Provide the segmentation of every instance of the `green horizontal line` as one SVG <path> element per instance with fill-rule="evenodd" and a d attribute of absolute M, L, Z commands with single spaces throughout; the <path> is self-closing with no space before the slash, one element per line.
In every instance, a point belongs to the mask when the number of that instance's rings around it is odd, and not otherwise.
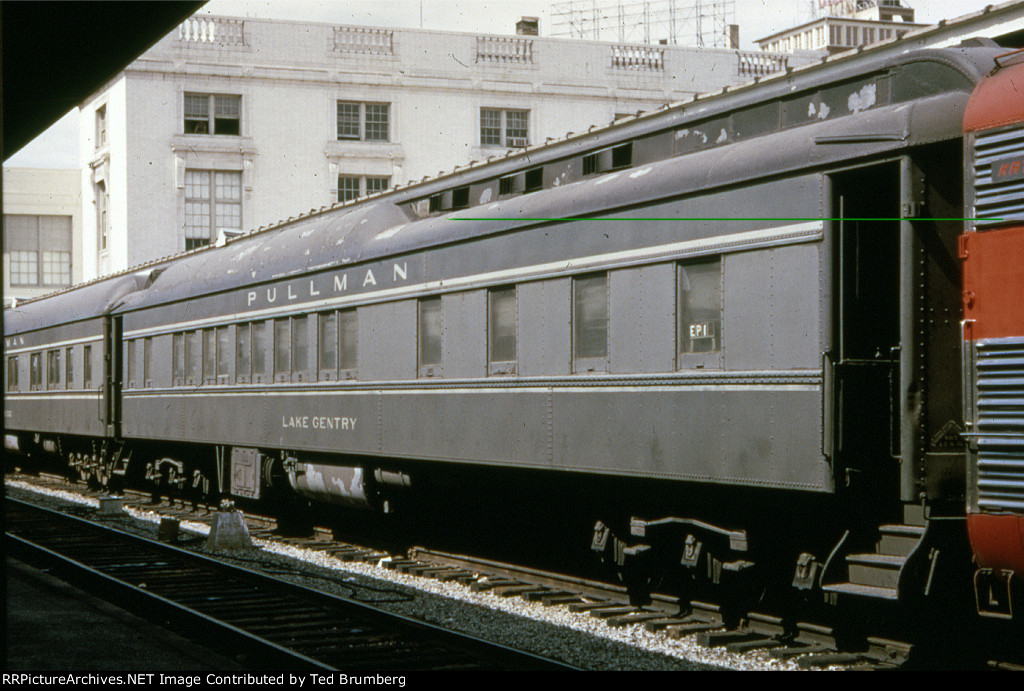
<path fill-rule="evenodd" d="M 686 221 L 690 222 L 709 221 L 785 221 L 790 222 L 827 221 L 900 221 L 904 220 L 923 221 L 976 221 L 997 222 L 1005 220 L 1001 218 L 987 218 L 983 219 L 969 218 L 917 217 L 906 219 L 895 217 L 790 217 L 655 217 L 621 218 L 605 217 L 571 216 L 569 217 L 453 217 L 452 220 L 465 221 L 576 221 L 582 220 L 631 222 L 644 221 Z"/>

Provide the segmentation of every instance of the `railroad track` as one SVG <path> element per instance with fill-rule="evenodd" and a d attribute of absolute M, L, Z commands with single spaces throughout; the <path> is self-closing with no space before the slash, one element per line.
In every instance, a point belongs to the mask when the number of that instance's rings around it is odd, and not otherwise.
<path fill-rule="evenodd" d="M 852 644 L 832 626 L 793 618 L 790 613 L 748 612 L 727 616 L 719 603 L 696 601 L 681 604 L 677 598 L 655 595 L 650 604 L 640 607 L 631 605 L 625 587 L 488 560 L 416 547 L 402 554 L 335 541 L 329 529 L 318 529 L 307 537 L 283 537 L 274 533 L 277 524 L 269 517 L 249 515 L 245 516 L 252 535 L 329 555 L 338 561 L 374 564 L 406 574 L 444 582 L 457 581 L 471 590 L 506 598 L 517 598 L 588 614 L 614 628 L 636 624 L 660 635 L 676 639 L 696 633 L 697 642 L 707 647 L 718 647 L 737 654 L 763 650 L 768 657 L 789 661 L 806 668 L 840 667 L 856 669 L 897 669 L 906 665 L 915 653 L 912 643 L 887 636 L 862 636 Z M 208 521 L 214 509 L 202 505 L 194 507 L 176 502 L 149 505 L 150 495 L 142 492 L 127 495 L 141 507 L 182 520 Z M 54 487 L 68 485 L 62 478 L 38 478 Z M 1017 663 L 994 662 L 989 666 L 1000 669 L 1017 669 Z"/>
<path fill-rule="evenodd" d="M 433 670 L 549 670 L 570 669 L 565 665 L 387 613 L 366 605 L 323 593 L 68 515 L 7 498 L 5 553 L 32 565 L 45 566 L 79 585 L 136 612 L 176 623 L 180 629 L 232 655 L 246 654 L 245 663 L 259 669 L 314 669 L 379 672 Z"/>
<path fill-rule="evenodd" d="M 625 587 L 530 569 L 492 561 L 413 547 L 407 558 L 394 560 L 384 565 L 404 573 L 442 580 L 460 580 L 472 590 L 489 592 L 500 597 L 517 597 L 551 606 L 561 606 L 575 612 L 586 612 L 614 628 L 637 624 L 652 632 L 675 638 L 695 634 L 699 643 L 706 647 L 721 647 L 731 653 L 742 654 L 757 650 L 768 651 L 768 656 L 782 660 L 796 659 L 797 666 L 807 668 L 844 667 L 885 670 L 897 669 L 909 659 L 913 646 L 901 641 L 871 637 L 857 651 L 843 650 L 832 628 L 808 622 L 792 623 L 772 614 L 748 612 L 732 623 L 719 604 L 699 601 L 684 603 L 668 595 L 653 594 L 649 604 L 642 606 L 631 605 Z"/>

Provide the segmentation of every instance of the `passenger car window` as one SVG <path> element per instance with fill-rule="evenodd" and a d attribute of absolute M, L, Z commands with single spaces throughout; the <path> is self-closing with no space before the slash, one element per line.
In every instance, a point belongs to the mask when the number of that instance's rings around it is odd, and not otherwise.
<path fill-rule="evenodd" d="M 719 353 L 721 349 L 721 329 L 722 311 L 721 288 L 721 258 L 680 264 L 678 270 L 677 309 L 679 368 L 717 363 L 717 357 L 711 360 L 691 356 L 700 353 Z"/>
<path fill-rule="evenodd" d="M 607 371 L 608 333 L 608 309 L 607 274 L 602 273 L 573 279 L 573 363 L 575 372 L 586 372 Z"/>
<path fill-rule="evenodd" d="M 12 356 L 7 358 L 7 391 L 13 392 L 18 390 L 18 356 Z"/>
<path fill-rule="evenodd" d="M 266 322 L 256 322 L 251 325 L 252 357 L 252 383 L 259 383 L 263 382 L 267 371 L 267 362 L 266 358 L 267 348 L 267 327 Z"/>
<path fill-rule="evenodd" d="M 235 344 L 236 350 L 235 361 L 235 383 L 249 383 L 251 374 L 251 353 L 250 324 L 241 324 L 236 327 L 236 340 Z"/>
<path fill-rule="evenodd" d="M 308 353 L 308 344 L 309 340 L 308 327 L 308 320 L 306 316 L 300 316 L 291 318 L 291 331 L 292 345 L 291 349 L 292 365 L 292 381 L 307 381 L 309 368 Z"/>
<path fill-rule="evenodd" d="M 340 378 L 356 378 L 358 345 L 358 333 L 357 310 L 351 309 L 338 312 L 339 361 Z"/>
<path fill-rule="evenodd" d="M 420 299 L 419 304 L 418 336 L 419 342 L 419 376 L 435 376 L 440 374 L 440 368 L 442 361 L 442 305 L 440 297 Z"/>
<path fill-rule="evenodd" d="M 338 340 L 337 325 L 337 314 L 333 312 L 318 314 L 318 369 L 320 381 L 336 379 L 338 366 L 337 355 Z"/>
<path fill-rule="evenodd" d="M 291 380 L 291 347 L 290 324 L 288 317 L 274 320 L 274 381 L 282 382 Z"/>
<path fill-rule="evenodd" d="M 517 329 L 517 296 L 515 287 L 493 289 L 488 291 L 488 365 L 490 374 L 513 374 L 516 370 L 517 353 L 516 349 Z"/>
<path fill-rule="evenodd" d="M 172 335 L 172 386 L 180 386 L 184 384 L 185 357 L 184 352 L 184 333 L 176 333 Z M 90 355 L 87 346 L 86 358 L 87 362 Z"/>

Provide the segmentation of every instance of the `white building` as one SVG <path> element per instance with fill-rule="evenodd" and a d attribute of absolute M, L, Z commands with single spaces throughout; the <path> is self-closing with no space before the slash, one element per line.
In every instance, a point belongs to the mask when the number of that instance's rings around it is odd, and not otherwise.
<path fill-rule="evenodd" d="M 87 279 L 215 241 L 219 233 L 247 230 L 359 195 L 430 176 L 522 146 L 608 122 L 619 115 L 650 109 L 781 69 L 800 58 L 734 50 L 703 50 L 662 45 L 629 45 L 521 35 L 499 36 L 419 30 L 399 30 L 251 19 L 194 17 L 154 46 L 81 105 L 82 195 L 85 245 L 84 272 Z"/>
<path fill-rule="evenodd" d="M 835 53 L 878 42 L 901 38 L 909 32 L 929 25 L 914 22 L 914 10 L 897 0 L 817 0 L 818 7 L 827 13 L 818 19 L 771 35 L 755 41 L 762 50 L 774 52 L 790 53 L 804 51 L 823 51 Z"/>
<path fill-rule="evenodd" d="M 77 170 L 64 170 L 4 167 L 3 172 L 3 294 L 5 307 L 14 299 L 21 300 L 57 290 L 83 280 L 82 217 L 80 174 Z"/>

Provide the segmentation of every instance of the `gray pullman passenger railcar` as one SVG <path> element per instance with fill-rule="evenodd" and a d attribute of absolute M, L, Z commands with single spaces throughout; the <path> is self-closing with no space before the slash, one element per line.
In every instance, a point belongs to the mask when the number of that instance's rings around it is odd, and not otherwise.
<path fill-rule="evenodd" d="M 214 491 L 257 499 L 275 477 L 308 497 L 377 505 L 408 480 L 406 462 L 561 471 L 550 476 L 670 482 L 672 520 L 708 543 L 728 535 L 721 563 L 749 564 L 735 555 L 756 550 L 752 535 L 779 531 L 764 524 L 762 508 L 772 506 L 780 525 L 821 536 L 820 542 L 791 535 L 783 559 L 807 551 L 821 561 L 852 523 L 843 517 L 853 505 L 865 524 L 904 523 L 906 507 L 961 497 L 956 239 L 961 227 L 961 112 L 998 50 L 965 47 L 874 60 L 868 55 L 798 71 L 310 216 L 169 261 L 110 309 L 109 328 L 95 315 L 90 338 L 112 334 L 111 392 L 121 391 L 117 442 L 131 448 L 152 477 L 203 478 Z M 32 403 L 34 394 L 8 384 L 9 427 L 22 432 L 56 432 Z M 79 336 L 20 326 L 13 318 L 7 328 L 27 357 Z M 728 497 L 729 488 L 745 487 L 743 504 L 701 514 L 684 497 Z M 669 514 L 632 502 L 625 510 L 653 520 Z M 660 523 L 639 521 L 633 530 L 653 536 Z M 82 427 L 81 433 L 107 437 L 116 428 Z M 63 297 L 31 303 L 39 311 Z"/>

